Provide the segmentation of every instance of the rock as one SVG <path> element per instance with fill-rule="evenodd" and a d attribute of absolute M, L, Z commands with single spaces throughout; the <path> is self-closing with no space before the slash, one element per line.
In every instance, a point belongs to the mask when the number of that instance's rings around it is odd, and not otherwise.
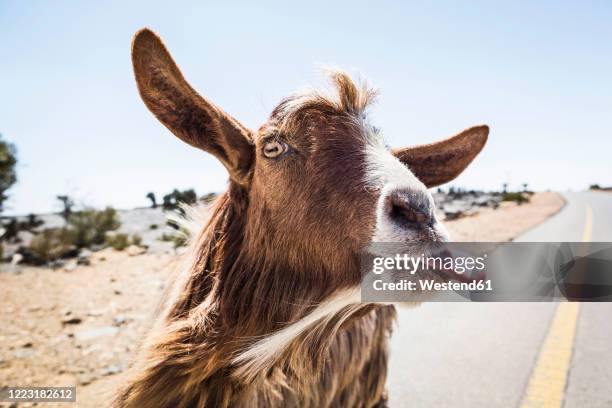
<path fill-rule="evenodd" d="M 10 263 L 12 265 L 16 265 L 20 263 L 24 258 L 24 256 L 20 253 L 14 253 L 12 257 Z"/>
<path fill-rule="evenodd" d="M 18 350 L 13 352 L 13 357 L 17 359 L 25 359 L 31 357 L 34 353 L 35 352 L 31 349 L 27 349 L 23 350 Z"/>
<path fill-rule="evenodd" d="M 85 386 L 91 384 L 91 383 L 93 379 L 88 377 L 89 378 L 85 378 L 81 380 L 79 384 L 83 386 Z"/>
<path fill-rule="evenodd" d="M 60 259 L 56 260 L 55 260 L 48 263 L 48 266 L 53 269 L 59 269 L 63 267 L 66 264 L 66 260 Z"/>
<path fill-rule="evenodd" d="M 92 310 L 87 313 L 87 316 L 96 317 L 103 316 L 104 314 L 105 313 L 101 310 Z"/>
<path fill-rule="evenodd" d="M 28 248 L 24 246 L 18 246 L 16 253 L 22 256 L 20 262 L 30 265 L 41 266 L 45 264 L 45 260 L 41 258 L 34 253 Z"/>
<path fill-rule="evenodd" d="M 77 264 L 80 265 L 87 266 L 91 265 L 91 263 L 89 255 L 85 255 L 81 254 L 77 259 Z"/>
<path fill-rule="evenodd" d="M 113 365 L 111 365 L 106 367 L 102 369 L 101 374 L 104 376 L 112 375 L 117 374 L 122 372 L 123 370 L 121 366 L 117 364 Z"/>
<path fill-rule="evenodd" d="M 113 324 L 118 327 L 123 325 L 133 320 L 133 319 L 124 315 L 117 315 L 113 320 Z"/>
<path fill-rule="evenodd" d="M 130 256 L 135 256 L 140 255 L 146 253 L 147 249 L 144 247 L 139 246 L 135 245 L 131 245 L 126 248 L 126 253 Z"/>
<path fill-rule="evenodd" d="M 68 272 L 70 272 L 76 269 L 78 265 L 78 264 L 77 260 L 70 260 L 64 264 L 63 269 Z"/>
<path fill-rule="evenodd" d="M 73 317 L 69 318 L 62 320 L 62 325 L 74 325 L 82 323 L 82 319 L 79 317 Z"/>
<path fill-rule="evenodd" d="M 463 211 L 455 207 L 448 205 L 446 206 L 445 206 L 443 210 L 445 215 L 445 219 L 448 220 L 452 220 L 457 219 L 463 216 Z"/>
<path fill-rule="evenodd" d="M 26 348 L 31 348 L 33 347 L 33 343 L 31 342 L 27 342 L 21 345 L 23 346 L 21 347 Z"/>
<path fill-rule="evenodd" d="M 116 295 L 121 295 L 122 293 L 120 290 L 116 289 L 114 291 L 115 296 Z"/>
<path fill-rule="evenodd" d="M 78 265 L 88 266 L 91 265 L 91 259 L 93 255 L 92 251 L 86 248 L 82 248 L 84 249 L 81 249 L 77 257 L 76 261 Z"/>
<path fill-rule="evenodd" d="M 79 258 L 82 257 L 89 258 L 93 253 L 94 252 L 86 248 L 82 248 L 84 249 L 81 249 L 78 256 Z"/>
<path fill-rule="evenodd" d="M 112 335 L 116 334 L 119 331 L 117 327 L 107 326 L 106 327 L 102 327 L 90 329 L 79 331 L 75 333 L 75 339 L 80 341 L 94 339 L 100 337 Z"/>

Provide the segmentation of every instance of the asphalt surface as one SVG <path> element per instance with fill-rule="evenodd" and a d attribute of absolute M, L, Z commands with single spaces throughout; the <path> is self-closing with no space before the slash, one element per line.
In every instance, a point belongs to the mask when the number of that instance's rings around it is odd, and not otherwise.
<path fill-rule="evenodd" d="M 436 303 L 430 302 L 411 309 L 399 309 L 398 322 L 392 341 L 388 383 L 390 407 L 520 407 L 524 397 L 557 307 L 555 303 Z M 566 408 L 591 407 L 612 407 L 612 303 L 582 303 L 580 307 L 569 365 L 562 406 Z M 567 204 L 560 212 L 518 239 L 527 242 L 543 241 L 552 242 L 579 242 L 585 239 L 601 242 L 612 241 L 612 193 L 596 192 L 564 193 Z"/>

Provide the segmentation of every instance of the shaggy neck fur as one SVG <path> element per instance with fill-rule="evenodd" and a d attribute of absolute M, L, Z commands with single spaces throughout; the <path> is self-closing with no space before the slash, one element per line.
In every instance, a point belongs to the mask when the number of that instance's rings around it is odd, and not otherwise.
<path fill-rule="evenodd" d="M 376 307 L 359 304 L 359 293 L 354 281 L 329 283 L 330 276 L 348 276 L 327 270 L 325 263 L 286 253 L 279 257 L 272 247 L 274 235 L 261 224 L 247 225 L 249 210 L 258 212 L 256 219 L 263 224 L 267 222 L 262 208 L 249 209 L 246 191 L 232 183 L 229 190 L 219 198 L 213 206 L 209 222 L 192 244 L 194 251 L 193 262 L 167 301 L 164 321 L 148 340 L 132 379 L 117 401 L 117 406 L 228 406 L 236 403 L 253 392 L 262 393 L 265 403 L 284 400 L 283 391 L 289 388 L 298 395 L 316 397 L 311 388 L 329 363 L 329 352 L 341 329 L 346 328 L 352 320 L 373 314 L 369 319 L 376 319 Z M 354 259 L 339 259 L 335 262 L 343 268 L 355 268 Z M 379 327 L 379 336 L 390 331 L 390 323 Z M 377 330 L 370 330 L 369 336 L 376 336 Z"/>

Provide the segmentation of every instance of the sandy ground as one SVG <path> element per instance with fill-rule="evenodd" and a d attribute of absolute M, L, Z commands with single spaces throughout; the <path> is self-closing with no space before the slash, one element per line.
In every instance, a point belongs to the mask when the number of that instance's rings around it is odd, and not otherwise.
<path fill-rule="evenodd" d="M 94 253 L 91 266 L 80 266 L 70 271 L 30 267 L 22 269 L 20 273 L 0 273 L 0 386 L 77 386 L 77 407 L 95 407 L 108 406 L 110 398 L 138 345 L 155 311 L 168 271 L 176 266 L 176 255 L 170 252 L 130 256 L 110 250 Z M 559 210 L 564 204 L 563 199 L 556 193 L 541 193 L 533 196 L 531 202 L 523 205 L 505 204 L 498 210 L 485 210 L 477 215 L 445 223 L 455 240 L 507 241 L 538 224 Z M 76 406 L 45 403 L 38 406 Z M 12 405 L 0 402 L 0 408 Z"/>
<path fill-rule="evenodd" d="M 503 202 L 499 208 L 495 210 L 487 208 L 482 210 L 477 215 L 463 218 L 446 223 L 453 241 L 484 242 L 500 242 L 509 241 L 540 223 L 560 210 L 566 202 L 559 194 L 551 192 L 545 192 L 533 195 L 529 203 L 518 205 L 513 202 Z"/>

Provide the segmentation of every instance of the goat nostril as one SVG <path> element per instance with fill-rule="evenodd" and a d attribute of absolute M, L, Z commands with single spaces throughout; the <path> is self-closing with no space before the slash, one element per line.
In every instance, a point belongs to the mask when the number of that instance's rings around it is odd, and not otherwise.
<path fill-rule="evenodd" d="M 433 218 L 429 209 L 429 205 L 425 205 L 417 200 L 412 201 L 402 195 L 392 194 L 390 198 L 389 215 L 395 221 L 402 223 L 408 223 L 414 225 L 428 225 L 432 223 Z"/>

